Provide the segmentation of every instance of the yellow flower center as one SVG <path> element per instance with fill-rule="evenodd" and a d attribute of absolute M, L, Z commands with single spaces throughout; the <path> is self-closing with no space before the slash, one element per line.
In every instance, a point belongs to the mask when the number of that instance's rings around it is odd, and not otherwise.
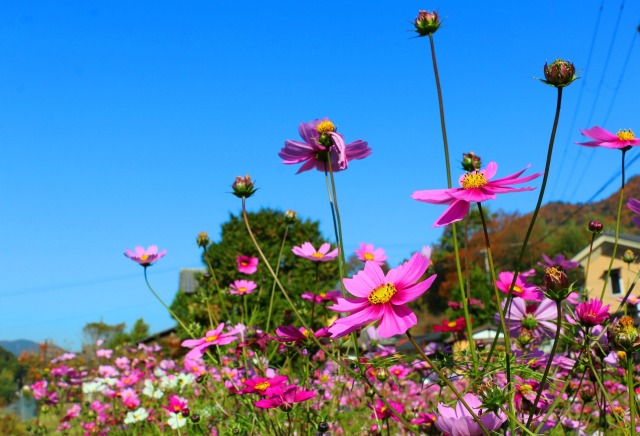
<path fill-rule="evenodd" d="M 331 132 L 335 132 L 335 125 L 330 121 L 326 120 L 321 122 L 316 126 L 316 129 L 319 134 Z"/>
<path fill-rule="evenodd" d="M 302 333 L 305 338 L 308 338 L 310 334 L 310 331 L 306 329 L 304 329 L 303 328 Z"/>
<path fill-rule="evenodd" d="M 255 385 L 255 389 L 258 390 L 263 391 L 267 389 L 270 385 L 270 383 L 265 381 L 266 382 L 262 382 Z"/>
<path fill-rule="evenodd" d="M 452 321 L 447 324 L 448 326 L 448 327 L 452 328 L 456 326 L 457 325 L 455 321 Z"/>
<path fill-rule="evenodd" d="M 324 374 L 320 377 L 320 381 L 325 383 L 329 381 L 329 375 L 325 373 L 326 374 Z"/>
<path fill-rule="evenodd" d="M 626 353 L 623 351 L 618 351 L 617 354 L 618 358 L 621 359 L 626 359 Z"/>
<path fill-rule="evenodd" d="M 374 260 L 374 255 L 371 253 L 365 253 L 363 257 L 364 257 L 365 260 L 370 261 Z"/>
<path fill-rule="evenodd" d="M 326 293 L 323 292 L 318 295 L 322 298 L 326 298 Z"/>
<path fill-rule="evenodd" d="M 631 129 L 627 130 L 619 130 L 617 134 L 618 139 L 622 141 L 630 141 L 635 139 L 635 135 Z"/>
<path fill-rule="evenodd" d="M 245 287 L 241 287 L 237 289 L 237 292 L 242 293 L 246 292 L 247 290 L 247 288 Z"/>
<path fill-rule="evenodd" d="M 140 259 L 143 261 L 147 261 L 149 257 L 149 255 L 148 254 L 144 254 L 140 256 Z"/>
<path fill-rule="evenodd" d="M 513 292 L 519 294 L 521 294 L 523 292 L 522 288 L 518 286 L 514 286 L 513 288 Z"/>
<path fill-rule="evenodd" d="M 324 257 L 324 254 L 323 254 L 319 252 L 316 252 L 312 254 L 312 257 L 317 258 L 319 259 Z"/>
<path fill-rule="evenodd" d="M 378 287 L 371 292 L 367 298 L 371 304 L 383 304 L 388 302 L 397 292 L 397 291 L 394 285 L 390 283 L 388 283 Z"/>
<path fill-rule="evenodd" d="M 487 184 L 487 181 L 484 173 L 478 172 L 473 173 L 467 173 L 462 181 L 462 185 L 463 189 L 481 188 Z"/>
<path fill-rule="evenodd" d="M 525 385 L 521 385 L 519 389 L 521 393 L 522 394 L 524 395 L 532 391 L 533 391 L 533 389 L 532 385 L 528 384 L 523 384 Z"/>
<path fill-rule="evenodd" d="M 218 335 L 214 335 L 212 336 L 208 336 L 205 338 L 205 342 L 212 342 L 218 339 L 219 336 Z"/>

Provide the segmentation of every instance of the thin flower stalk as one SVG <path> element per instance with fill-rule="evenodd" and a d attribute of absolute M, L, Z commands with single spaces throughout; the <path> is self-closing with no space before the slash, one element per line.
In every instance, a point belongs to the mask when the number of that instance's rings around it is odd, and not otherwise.
<path fill-rule="evenodd" d="M 268 261 L 256 239 L 251 229 L 246 211 L 246 198 L 242 198 L 242 216 L 250 238 L 267 268 L 292 310 L 302 327 L 310 331 L 312 330 L 306 323 L 294 304 L 291 298 Z M 353 371 L 349 366 L 345 364 L 339 359 L 318 340 L 313 334 L 309 336 L 320 349 L 343 369 L 355 378 L 361 378 L 374 393 L 379 396 L 388 408 L 393 411 L 393 409 L 384 396 L 380 392 L 368 379 L 366 375 Z M 401 414 L 394 414 L 403 425 L 409 429 L 413 427 Z"/>
<path fill-rule="evenodd" d="M 221 308 L 224 312 L 227 320 L 231 319 L 227 306 L 224 304 L 225 300 L 222 291 L 219 286 L 215 273 L 214 269 L 209 258 L 205 255 L 202 255 L 207 265 L 208 270 L 210 275 L 213 280 L 214 286 L 218 295 L 219 303 Z"/>
<path fill-rule="evenodd" d="M 590 243 L 589 251 L 587 259 L 587 264 L 585 269 L 584 282 L 584 286 L 582 290 L 582 294 L 581 297 L 582 301 L 587 301 L 587 291 L 586 287 L 588 276 L 590 265 L 591 257 L 593 250 L 593 244 L 596 236 L 595 232 L 592 236 Z"/>
<path fill-rule="evenodd" d="M 556 301 L 557 313 L 557 318 L 556 320 L 557 326 L 553 344 L 544 372 L 542 376 L 538 390 L 526 424 L 527 428 L 531 423 L 536 407 L 541 397 L 553 362 L 553 358 L 557 350 L 561 332 L 562 318 L 562 306 L 560 301 Z"/>
<path fill-rule="evenodd" d="M 636 435 L 636 427 L 635 423 L 636 419 L 636 406 L 635 401 L 636 395 L 634 387 L 635 384 L 634 379 L 634 362 L 633 355 L 627 356 L 627 369 L 626 373 L 627 379 L 627 388 L 629 393 L 628 397 L 629 397 L 630 424 L 630 431 L 632 436 Z"/>
<path fill-rule="evenodd" d="M 613 263 L 616 255 L 618 244 L 620 224 L 621 215 L 624 196 L 625 180 L 625 157 L 627 149 L 623 147 L 622 152 L 621 179 L 622 178 L 621 184 L 619 204 L 617 213 L 615 233 L 614 245 L 609 266 L 601 293 L 600 299 L 603 300 L 606 289 L 610 279 L 610 274 L 613 267 Z"/>
<path fill-rule="evenodd" d="M 461 394 L 449 380 L 427 355 L 424 352 L 414 339 L 409 330 L 405 334 L 423 360 L 428 363 L 441 380 L 446 384 L 461 403 L 470 414 L 474 421 L 478 424 L 485 434 L 489 436 L 491 433 L 482 422 L 478 416 L 463 398 L 463 394 Z"/>
<path fill-rule="evenodd" d="M 195 336 L 192 332 L 182 321 L 171 309 L 162 299 L 155 291 L 150 284 L 148 278 L 147 273 L 147 269 L 145 266 L 144 271 L 144 275 L 145 281 L 148 287 L 152 293 L 156 298 L 162 305 L 173 317 L 192 338 L 195 338 Z"/>
<path fill-rule="evenodd" d="M 462 272 L 457 235 L 457 228 L 456 223 L 452 223 L 452 231 L 456 269 L 458 277 L 464 316 L 467 327 L 467 333 L 469 338 L 470 350 L 474 372 L 477 373 L 478 369 L 478 357 L 476 353 L 474 341 L 472 339 L 472 325 L 470 316 L 467 296 L 465 292 L 464 277 Z M 439 111 L 444 152 L 447 177 L 447 186 L 450 190 L 452 186 L 452 181 L 450 160 L 444 108 L 442 92 L 437 63 L 433 33 L 428 34 L 429 39 L 432 63 L 438 97 Z"/>
<path fill-rule="evenodd" d="M 280 267 L 280 260 L 282 258 L 290 224 L 287 222 L 284 232 L 279 254 L 278 255 L 278 260 L 276 263 L 275 275 L 278 276 Z M 266 326 L 265 331 L 269 331 L 273 306 L 275 295 L 276 281 L 274 280 L 271 291 L 269 306 L 267 317 Z"/>

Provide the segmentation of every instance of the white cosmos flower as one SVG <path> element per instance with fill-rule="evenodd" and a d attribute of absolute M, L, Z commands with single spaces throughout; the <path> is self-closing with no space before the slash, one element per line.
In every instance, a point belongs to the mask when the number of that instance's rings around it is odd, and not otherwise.
<path fill-rule="evenodd" d="M 130 424 L 146 420 L 149 416 L 147 411 L 144 407 L 140 407 L 134 411 L 132 411 L 128 412 L 124 420 L 125 425 L 126 424 Z"/>

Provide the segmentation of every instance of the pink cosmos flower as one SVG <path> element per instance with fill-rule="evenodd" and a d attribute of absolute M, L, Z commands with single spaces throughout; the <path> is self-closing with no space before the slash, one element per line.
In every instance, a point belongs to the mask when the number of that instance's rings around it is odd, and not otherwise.
<path fill-rule="evenodd" d="M 341 290 L 333 290 L 335 291 L 324 292 L 317 294 L 312 293 L 314 292 L 306 292 L 301 295 L 301 298 L 315 303 L 316 304 L 321 304 L 325 302 L 335 302 L 337 298 L 342 295 Z"/>
<path fill-rule="evenodd" d="M 196 359 L 202 357 L 208 347 L 215 345 L 226 345 L 237 340 L 236 331 L 234 330 L 224 333 L 221 332 L 224 329 L 225 323 L 221 323 L 216 329 L 208 331 L 204 337 L 200 339 L 187 339 L 180 344 L 184 347 L 191 348 L 193 349 L 187 353 L 186 357 L 190 359 Z"/>
<path fill-rule="evenodd" d="M 505 322 L 510 330 L 512 337 L 516 337 L 524 329 L 531 331 L 538 338 L 554 336 L 556 330 L 557 308 L 555 302 L 545 297 L 540 303 L 529 304 L 523 299 L 515 296 L 509 309 L 505 314 Z M 499 322 L 498 313 L 494 318 Z"/>
<path fill-rule="evenodd" d="M 384 249 L 380 248 L 374 249 L 374 245 L 370 244 L 360 243 L 360 249 L 356 249 L 355 252 L 360 260 L 365 261 L 373 261 L 379 265 L 383 265 L 388 258 L 385 253 Z"/>
<path fill-rule="evenodd" d="M 384 274 L 380 266 L 373 262 L 366 262 L 364 269 L 351 278 L 347 278 L 343 280 L 345 288 L 357 298 L 338 298 L 337 303 L 328 308 L 338 312 L 352 312 L 349 316 L 337 319 L 329 329 L 329 333 L 335 338 L 340 337 L 376 321 L 380 321 L 378 331 L 380 337 L 387 338 L 397 334 L 403 334 L 410 328 L 417 324 L 416 315 L 405 305 L 423 294 L 435 280 L 435 274 L 421 282 L 417 282 L 427 269 L 430 261 L 419 253 L 415 253 L 410 260 Z"/>
<path fill-rule="evenodd" d="M 526 282 L 524 278 L 519 273 L 513 288 L 513 297 L 519 297 L 525 300 L 539 301 L 543 299 L 543 294 L 536 286 Z M 506 271 L 499 273 L 496 283 L 496 287 L 501 291 L 508 294 L 514 276 L 513 272 Z"/>
<path fill-rule="evenodd" d="M 467 214 L 471 202 L 480 202 L 495 199 L 497 194 L 535 190 L 533 187 L 515 188 L 508 185 L 525 183 L 542 175 L 542 173 L 538 173 L 525 177 L 520 177 L 528 167 L 523 170 L 500 179 L 491 180 L 495 175 L 498 169 L 496 162 L 490 162 L 485 170 L 466 173 L 459 178 L 460 188 L 416 191 L 412 194 L 412 199 L 433 204 L 446 204 L 450 206 L 434 223 L 433 227 L 443 226 L 461 220 Z"/>
<path fill-rule="evenodd" d="M 635 306 L 639 303 L 640 303 L 640 297 L 639 297 L 635 295 L 629 295 L 629 296 L 626 300 L 626 304 L 632 305 Z M 624 300 L 624 296 L 617 298 L 617 301 L 622 303 Z"/>
<path fill-rule="evenodd" d="M 142 246 L 135 246 L 135 253 L 127 248 L 125 251 L 125 256 L 140 264 L 142 266 L 146 268 L 156 261 L 160 259 L 165 256 L 167 250 L 163 250 L 158 253 L 158 246 L 152 245 L 145 250 Z"/>
<path fill-rule="evenodd" d="M 255 406 L 259 408 L 279 408 L 285 411 L 290 411 L 295 403 L 299 403 L 311 399 L 315 397 L 315 392 L 311 391 L 307 391 L 295 385 L 291 385 L 283 388 L 281 392 L 269 398 L 262 399 L 254 403 Z"/>
<path fill-rule="evenodd" d="M 317 251 L 310 242 L 304 242 L 301 247 L 295 246 L 292 248 L 292 252 L 297 256 L 316 262 L 325 262 L 333 260 L 338 256 L 338 247 L 329 252 L 330 247 L 330 243 L 323 243 Z"/>
<path fill-rule="evenodd" d="M 388 400 L 392 410 L 386 407 L 385 403 L 377 397 L 375 405 L 370 404 L 369 407 L 373 409 L 372 419 L 382 420 L 391 418 L 392 419 L 399 422 L 397 415 L 401 415 L 405 412 L 405 408 L 403 404 L 399 402 Z"/>
<path fill-rule="evenodd" d="M 140 401 L 137 395 L 135 390 L 131 388 L 126 388 L 121 391 L 120 394 L 122 400 L 125 406 L 130 409 L 134 409 L 140 405 Z"/>
<path fill-rule="evenodd" d="M 305 123 L 299 124 L 299 133 L 304 142 L 286 140 L 285 145 L 278 154 L 283 159 L 283 163 L 289 165 L 303 163 L 296 174 L 315 168 L 320 171 L 328 171 L 329 155 L 331 160 L 331 168 L 334 173 L 346 169 L 350 160 L 357 159 L 362 159 L 372 154 L 367 142 L 359 140 L 346 145 L 343 136 L 338 134 L 332 122 L 326 118 Z"/>
<path fill-rule="evenodd" d="M 248 256 L 244 255 L 241 255 L 236 257 L 238 271 L 245 274 L 250 275 L 254 274 L 257 270 L 258 262 L 259 262 L 258 258 Z"/>
<path fill-rule="evenodd" d="M 577 142 L 577 144 L 589 147 L 597 147 L 599 146 L 614 149 L 623 149 L 628 147 L 640 145 L 640 138 L 635 138 L 633 131 L 629 130 L 619 130 L 617 134 L 614 134 L 598 126 L 595 126 L 589 129 L 580 130 L 582 135 L 594 139 L 591 141 L 581 143 Z"/>
<path fill-rule="evenodd" d="M 283 385 L 288 381 L 288 377 L 284 375 L 276 376 L 270 378 L 257 377 L 250 379 L 243 380 L 245 387 L 242 392 L 245 393 L 256 393 L 263 396 L 269 397 L 280 394 L 283 389 Z"/>
<path fill-rule="evenodd" d="M 241 295 L 245 295 L 250 294 L 257 288 L 257 284 L 255 282 L 246 280 L 235 280 L 230 286 L 229 294 Z"/>
<path fill-rule="evenodd" d="M 169 401 L 169 406 L 160 406 L 169 412 L 178 414 L 184 409 L 188 407 L 188 403 L 186 399 L 175 395 L 171 395 L 168 397 Z"/>
<path fill-rule="evenodd" d="M 637 214 L 640 214 L 640 200 L 638 200 L 634 198 L 629 198 L 629 199 L 627 203 L 627 207 L 633 212 Z M 640 226 L 640 216 L 637 216 L 632 219 L 635 225 Z"/>
<path fill-rule="evenodd" d="M 603 302 L 599 299 L 593 298 L 576 306 L 575 315 L 582 324 L 589 327 L 597 325 L 602 325 L 610 316 L 608 312 L 610 305 L 603 306 Z"/>
<path fill-rule="evenodd" d="M 467 409 L 466 409 L 459 400 L 454 408 L 446 406 L 442 403 L 437 404 L 438 415 L 434 425 L 441 431 L 447 434 L 461 436 L 479 436 L 484 434 L 483 430 L 473 418 Z M 493 412 L 482 411 L 482 403 L 475 394 L 468 393 L 464 395 L 463 399 L 480 419 L 484 426 L 490 431 L 497 430 L 508 417 L 501 411 L 497 415 Z"/>
<path fill-rule="evenodd" d="M 311 335 L 312 335 L 319 339 L 328 336 L 327 328 L 325 327 L 320 329 L 315 332 L 311 332 L 303 327 L 297 328 L 291 325 L 284 325 L 278 327 L 275 332 L 277 336 L 273 338 L 280 342 L 290 342 L 301 343 L 307 341 Z"/>
<path fill-rule="evenodd" d="M 563 254 L 559 254 L 552 258 L 551 258 L 545 254 L 541 255 L 543 262 L 538 262 L 538 264 L 545 269 L 551 267 L 560 268 L 565 271 L 570 270 L 576 268 L 580 265 L 579 262 L 568 260 L 566 258 Z"/>

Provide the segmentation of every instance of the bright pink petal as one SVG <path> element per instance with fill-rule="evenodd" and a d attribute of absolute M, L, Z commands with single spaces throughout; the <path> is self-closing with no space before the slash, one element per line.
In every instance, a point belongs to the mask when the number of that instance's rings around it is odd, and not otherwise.
<path fill-rule="evenodd" d="M 371 304 L 366 298 L 345 299 L 345 298 L 338 297 L 333 305 L 326 308 L 338 312 L 353 312 L 362 310 Z"/>
<path fill-rule="evenodd" d="M 435 281 L 436 275 L 434 274 L 425 280 L 416 284 L 416 285 L 399 290 L 392 298 L 391 301 L 392 304 L 397 305 L 405 304 L 409 302 L 413 301 L 422 295 L 431 285 Z"/>
<path fill-rule="evenodd" d="M 467 213 L 469 209 L 469 203 L 461 200 L 456 200 L 447 209 L 436 221 L 433 225 L 433 227 L 437 227 L 446 225 L 462 220 Z"/>
<path fill-rule="evenodd" d="M 449 204 L 454 201 L 454 199 L 451 194 L 459 189 L 439 189 L 437 190 L 424 190 L 416 191 L 410 196 L 415 200 L 432 204 Z"/>
<path fill-rule="evenodd" d="M 383 304 L 384 311 L 378 328 L 379 337 L 388 338 L 396 335 L 403 334 L 410 328 L 417 324 L 417 319 L 415 314 L 406 306 L 394 306 L 390 304 Z"/>

